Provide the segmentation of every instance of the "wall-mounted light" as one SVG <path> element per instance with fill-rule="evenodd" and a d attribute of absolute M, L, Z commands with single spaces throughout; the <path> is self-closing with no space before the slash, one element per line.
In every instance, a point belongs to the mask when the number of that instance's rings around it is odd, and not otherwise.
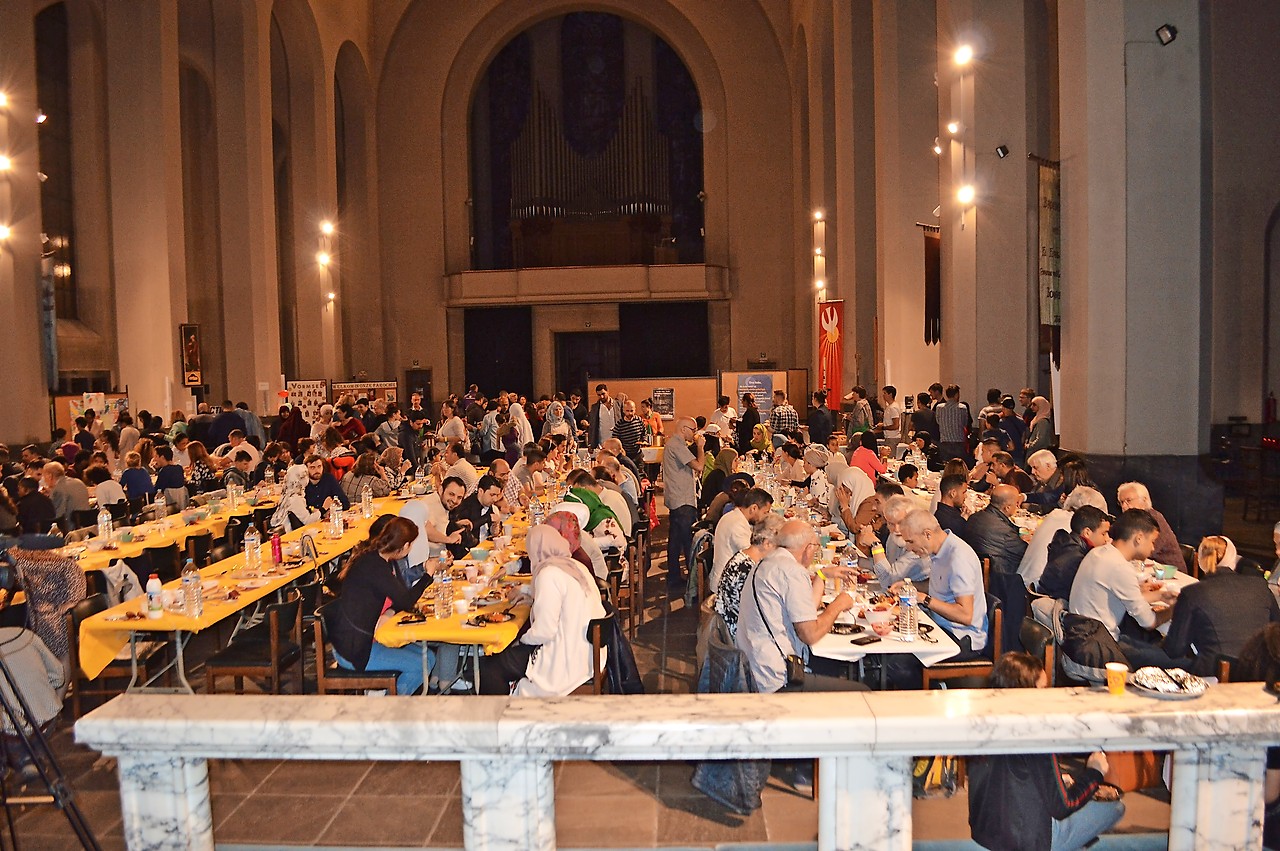
<path fill-rule="evenodd" d="M 336 298 L 336 294 L 333 292 L 327 292 L 327 301 L 333 302 Z"/>
<path fill-rule="evenodd" d="M 333 234 L 335 230 L 335 225 L 330 221 L 326 220 L 321 222 L 320 227 L 320 232 L 324 235 L 328 236 Z"/>
<path fill-rule="evenodd" d="M 933 145 L 933 152 L 937 155 L 942 155 L 942 147 L 940 144 L 940 139 L 936 136 Z"/>
<path fill-rule="evenodd" d="M 815 286 L 817 290 L 824 290 L 826 285 L 825 280 L 821 279 L 817 279 L 815 282 Z"/>
<path fill-rule="evenodd" d="M 332 259 L 329 253 L 322 251 L 316 253 L 316 262 L 322 267 L 326 267 L 330 265 Z"/>
<path fill-rule="evenodd" d="M 974 53 L 972 47 L 968 45 L 962 45 L 955 50 L 954 59 L 956 65 L 961 66 L 967 65 L 973 58 Z"/>
<path fill-rule="evenodd" d="M 823 254 L 823 249 L 820 247 L 818 247 L 814 249 L 814 254 L 817 256 L 822 256 Z"/>
<path fill-rule="evenodd" d="M 12 166 L 12 160 L 7 156 L 0 155 L 0 172 L 2 172 L 10 170 Z"/>
<path fill-rule="evenodd" d="M 37 124 L 42 124 L 47 121 L 48 117 L 43 111 L 38 111 L 35 120 Z"/>
<path fill-rule="evenodd" d="M 973 203 L 975 196 L 975 188 L 971 185 L 967 184 L 958 188 L 956 195 L 957 200 L 963 205 L 967 206 Z"/>
<path fill-rule="evenodd" d="M 0 108 L 8 107 L 8 97 L 6 92 L 0 92 Z"/>
<path fill-rule="evenodd" d="M 10 237 L 12 232 L 10 227 L 7 225 L 0 225 L 0 241 L 6 240 Z"/>
<path fill-rule="evenodd" d="M 814 221 L 822 221 L 824 218 L 824 214 L 822 210 L 814 210 L 813 217 Z"/>
<path fill-rule="evenodd" d="M 960 129 L 960 123 L 957 121 L 950 121 L 946 126 L 948 132 L 952 135 L 954 135 L 958 133 Z"/>
<path fill-rule="evenodd" d="M 1008 156 L 1009 152 L 1009 148 L 1005 145 L 1000 145 L 994 150 L 998 157 L 1002 159 Z"/>
<path fill-rule="evenodd" d="M 1170 24 L 1165 24 L 1156 29 L 1155 33 L 1159 41 L 1162 46 L 1167 46 L 1177 39 L 1178 32 L 1177 28 Z"/>

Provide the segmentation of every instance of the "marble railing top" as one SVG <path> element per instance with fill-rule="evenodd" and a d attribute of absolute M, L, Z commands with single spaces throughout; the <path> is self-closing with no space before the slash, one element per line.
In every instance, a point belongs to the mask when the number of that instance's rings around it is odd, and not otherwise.
<path fill-rule="evenodd" d="M 1039 752 L 1064 749 L 1189 747 L 1227 741 L 1280 744 L 1280 704 L 1256 682 L 1215 686 L 1193 701 L 1161 701 L 1133 694 L 1117 697 L 1091 689 L 993 690 L 765 695 L 675 695 L 607 696 L 548 699 L 488 697 L 428 697 L 123 695 L 85 716 L 76 725 L 77 741 L 110 754 L 149 752 L 173 755 L 254 758 L 361 759 L 457 759 L 504 754 L 530 754 L 556 759 L 675 759 L 806 756 L 873 751 L 889 753 L 956 753 Z"/>

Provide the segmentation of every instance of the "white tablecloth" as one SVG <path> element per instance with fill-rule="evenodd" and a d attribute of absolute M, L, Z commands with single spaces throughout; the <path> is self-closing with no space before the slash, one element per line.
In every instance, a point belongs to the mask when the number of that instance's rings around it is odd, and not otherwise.
<path fill-rule="evenodd" d="M 841 661 L 856 662 L 868 655 L 914 654 L 926 668 L 950 658 L 959 652 L 959 647 L 949 633 L 940 627 L 924 611 L 919 612 L 920 623 L 934 626 L 930 636 L 938 640 L 936 644 L 921 637 L 913 642 L 900 641 L 893 633 L 872 644 L 860 645 L 850 644 L 851 640 L 872 633 L 870 624 L 862 619 L 855 621 L 864 627 L 864 631 L 853 635 L 837 635 L 831 632 L 809 648 L 814 655 Z M 854 623 L 851 613 L 846 612 L 837 617 L 837 623 Z"/>

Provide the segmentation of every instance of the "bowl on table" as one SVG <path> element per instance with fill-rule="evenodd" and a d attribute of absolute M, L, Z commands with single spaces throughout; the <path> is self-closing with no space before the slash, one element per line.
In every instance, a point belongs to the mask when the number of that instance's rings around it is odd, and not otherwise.
<path fill-rule="evenodd" d="M 470 550 L 469 554 L 469 558 L 477 562 L 482 562 L 488 559 L 490 555 L 489 549 L 481 547 L 477 547 Z"/>
<path fill-rule="evenodd" d="M 869 608 L 864 612 L 864 616 L 877 636 L 884 637 L 892 632 L 897 615 L 890 609 Z"/>

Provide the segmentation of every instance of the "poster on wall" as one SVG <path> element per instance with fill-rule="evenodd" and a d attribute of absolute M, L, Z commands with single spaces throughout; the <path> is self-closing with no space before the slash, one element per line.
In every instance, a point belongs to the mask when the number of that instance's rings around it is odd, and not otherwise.
<path fill-rule="evenodd" d="M 663 420 L 670 420 L 674 419 L 674 388 L 668 387 L 664 388 L 653 388 L 650 395 L 652 402 L 654 411 L 659 414 Z"/>
<path fill-rule="evenodd" d="M 104 393 L 86 393 L 78 397 L 74 397 L 69 400 L 70 417 L 72 423 L 78 417 L 83 416 L 87 410 L 93 409 L 97 418 L 105 429 L 111 429 L 115 427 L 120 414 L 129 411 L 128 397 L 122 396 L 108 398 Z"/>
<path fill-rule="evenodd" d="M 353 397 L 353 401 L 362 397 L 367 398 L 371 401 L 375 399 L 382 399 L 389 403 L 397 401 L 398 397 L 397 391 L 398 385 L 396 381 L 358 381 L 354 382 L 334 382 L 331 389 L 333 403 L 338 404 L 340 399 L 349 394 Z"/>
<path fill-rule="evenodd" d="M 829 404 L 841 397 L 839 391 L 843 384 L 842 371 L 844 352 L 843 315 L 843 300 L 835 300 L 819 304 L 819 321 L 820 327 L 818 351 L 818 379 L 814 390 L 825 390 Z"/>
<path fill-rule="evenodd" d="M 198 387 L 204 384 L 203 378 L 199 330 L 199 324 L 180 324 L 180 346 L 183 383 L 183 387 Z"/>
<path fill-rule="evenodd" d="M 750 394 L 754 397 L 763 419 L 772 409 L 773 375 L 766 373 L 742 373 L 738 377 L 737 399 L 741 399 L 744 394 Z"/>
<path fill-rule="evenodd" d="M 328 382 L 325 378 L 317 380 L 292 380 L 286 382 L 286 390 L 288 394 L 288 403 L 300 410 L 304 419 L 308 422 L 313 422 L 317 419 L 320 407 L 328 402 Z"/>
<path fill-rule="evenodd" d="M 1039 166 L 1038 265 L 1038 282 L 1040 313 L 1040 324 L 1052 327 L 1052 361 L 1055 366 L 1060 364 L 1061 297 L 1062 293 L 1061 262 L 1061 239 L 1060 170 L 1057 165 L 1041 162 Z"/>

